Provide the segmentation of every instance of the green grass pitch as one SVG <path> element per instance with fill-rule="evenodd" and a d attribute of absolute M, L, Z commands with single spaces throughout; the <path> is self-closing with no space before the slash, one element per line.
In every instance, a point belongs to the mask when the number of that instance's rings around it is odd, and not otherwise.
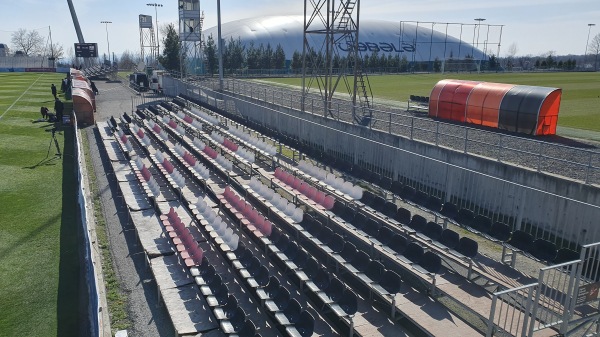
<path fill-rule="evenodd" d="M 0 332 L 0 336 L 78 336 L 79 286 L 79 266 L 77 242 L 77 206 L 73 159 L 74 134 L 69 128 L 55 133 L 63 156 L 57 157 L 51 133 L 52 124 L 45 122 L 33 122 L 41 117 L 40 106 L 47 106 L 52 110 L 54 102 L 50 88 L 51 82 L 59 87 L 64 74 L 14 73 L 0 73 L 0 208 Z"/>

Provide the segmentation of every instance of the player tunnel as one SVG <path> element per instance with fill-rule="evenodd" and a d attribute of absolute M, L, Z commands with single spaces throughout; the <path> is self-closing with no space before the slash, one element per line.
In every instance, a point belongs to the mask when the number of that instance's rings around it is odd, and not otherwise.
<path fill-rule="evenodd" d="M 433 88 L 430 96 L 429 113 L 430 117 L 470 123 L 509 131 L 535 135 L 555 135 L 562 90 L 557 88 L 517 85 L 497 83 L 456 80 L 441 80 Z"/>

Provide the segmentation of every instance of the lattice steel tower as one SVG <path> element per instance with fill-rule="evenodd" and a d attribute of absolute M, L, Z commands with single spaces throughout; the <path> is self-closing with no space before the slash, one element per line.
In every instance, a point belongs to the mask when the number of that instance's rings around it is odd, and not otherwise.
<path fill-rule="evenodd" d="M 369 123 L 371 114 L 372 95 L 367 75 L 363 72 L 362 61 L 358 46 L 360 0 L 338 0 L 305 0 L 304 7 L 303 83 L 303 107 L 307 96 L 312 86 L 317 86 L 323 100 L 324 116 L 332 116 L 332 99 L 340 83 L 344 84 L 351 98 L 353 105 L 352 111 L 355 122 L 365 125 Z M 333 67 L 339 63 L 338 68 Z"/>
<path fill-rule="evenodd" d="M 190 60 L 186 64 L 185 72 L 184 71 L 184 62 L 182 62 L 182 73 L 190 73 L 195 74 L 203 70 L 204 66 L 202 29 L 203 27 L 204 14 L 200 10 L 200 0 L 179 0 L 179 35 L 182 46 L 182 51 L 181 56 L 185 55 Z"/>
<path fill-rule="evenodd" d="M 155 34 L 153 25 L 152 16 L 140 14 L 139 17 L 140 41 L 141 55 L 142 59 L 146 64 L 150 64 L 154 65 L 157 61 L 158 55 L 158 47 Z"/>

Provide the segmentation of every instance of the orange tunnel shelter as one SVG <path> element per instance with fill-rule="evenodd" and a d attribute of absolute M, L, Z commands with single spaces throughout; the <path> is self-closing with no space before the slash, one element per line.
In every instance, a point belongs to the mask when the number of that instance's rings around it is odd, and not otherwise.
<path fill-rule="evenodd" d="M 435 118 L 446 119 L 497 128 L 504 130 L 535 135 L 555 135 L 562 90 L 555 88 L 517 85 L 497 83 L 456 80 L 441 80 L 433 88 L 430 97 L 429 116 Z"/>

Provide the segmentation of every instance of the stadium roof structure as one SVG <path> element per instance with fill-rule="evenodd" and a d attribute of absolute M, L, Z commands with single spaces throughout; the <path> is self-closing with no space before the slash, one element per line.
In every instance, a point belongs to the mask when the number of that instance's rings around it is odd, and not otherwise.
<path fill-rule="evenodd" d="M 408 61 L 415 62 L 432 61 L 436 59 L 445 60 L 452 58 L 459 60 L 470 56 L 474 60 L 486 60 L 484 53 L 471 44 L 449 35 L 426 27 L 406 22 L 378 20 L 360 19 L 359 49 L 363 55 L 370 55 L 374 52 L 396 55 L 397 54 L 401 57 L 406 56 Z M 257 49 L 261 44 L 266 47 L 268 43 L 274 50 L 279 43 L 283 48 L 287 59 L 291 59 L 294 51 L 302 52 L 303 46 L 303 28 L 304 20 L 302 16 L 266 16 L 242 19 L 222 24 L 222 36 L 226 44 L 231 38 L 235 40 L 239 37 L 243 45 L 247 48 L 252 42 Z M 217 40 L 217 27 L 212 27 L 204 31 L 205 39 L 212 35 L 213 39 Z M 344 41 L 337 44 L 338 51 L 342 54 L 347 48 Z M 310 41 L 316 44 L 320 41 Z"/>

